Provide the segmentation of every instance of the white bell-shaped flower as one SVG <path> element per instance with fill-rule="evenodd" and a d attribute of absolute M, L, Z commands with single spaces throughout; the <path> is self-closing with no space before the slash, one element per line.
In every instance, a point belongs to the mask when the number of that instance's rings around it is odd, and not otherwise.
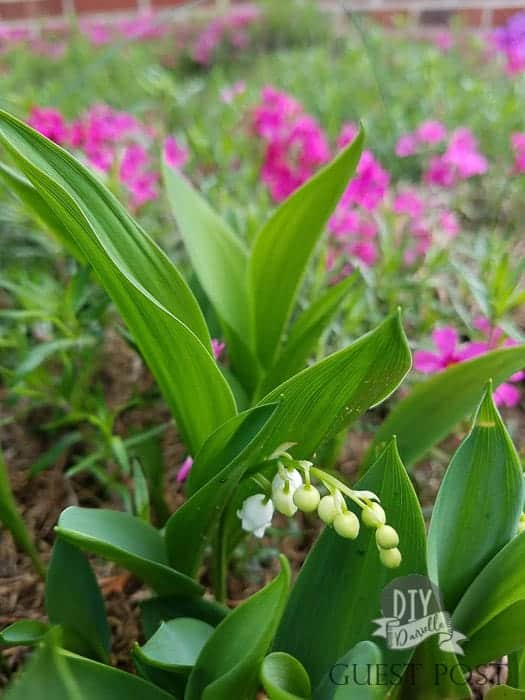
<path fill-rule="evenodd" d="M 282 469 L 277 472 L 272 481 L 272 491 L 281 490 L 284 488 L 285 480 L 290 481 L 290 489 L 292 493 L 303 483 L 302 477 L 300 473 L 297 469 L 287 470 L 289 469 Z M 286 478 L 282 478 L 284 474 Z"/>
<path fill-rule="evenodd" d="M 274 512 L 274 506 L 272 501 L 263 494 L 256 494 L 249 497 L 244 501 L 241 509 L 237 511 L 237 516 L 242 520 L 242 529 L 247 532 L 251 533 L 260 538 L 264 536 L 266 529 L 270 526 Z"/>
<path fill-rule="evenodd" d="M 288 470 L 281 467 L 274 477 L 272 483 L 272 497 L 276 510 L 288 517 L 292 517 L 297 511 L 297 507 L 294 503 L 293 498 L 296 489 L 302 485 L 302 477 L 297 469 Z"/>

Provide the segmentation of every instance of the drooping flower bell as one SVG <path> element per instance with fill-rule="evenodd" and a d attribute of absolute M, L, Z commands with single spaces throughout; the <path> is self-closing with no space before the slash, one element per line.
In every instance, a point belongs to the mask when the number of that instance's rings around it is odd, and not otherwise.
<path fill-rule="evenodd" d="M 266 530 L 271 524 L 274 512 L 274 504 L 268 497 L 263 494 L 256 494 L 249 497 L 244 501 L 241 509 L 237 511 L 237 516 L 241 519 L 243 530 L 251 533 L 261 539 L 264 535 Z"/>

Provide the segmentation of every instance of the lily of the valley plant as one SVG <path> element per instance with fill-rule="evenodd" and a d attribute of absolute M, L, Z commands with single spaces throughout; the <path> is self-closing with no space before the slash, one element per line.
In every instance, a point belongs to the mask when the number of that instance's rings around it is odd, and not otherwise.
<path fill-rule="evenodd" d="M 264 224 L 248 249 L 178 173 L 165 166 L 166 187 L 192 266 L 223 330 L 230 366 L 218 366 L 205 319 L 198 302 L 178 270 L 102 184 L 70 155 L 7 113 L 0 113 L 0 140 L 17 170 L 2 165 L 1 176 L 32 212 L 83 265 L 89 265 L 118 308 L 134 342 L 156 378 L 194 462 L 186 483 L 187 501 L 158 529 L 142 518 L 116 511 L 70 507 L 62 513 L 46 582 L 47 623 L 24 621 L 2 631 L 2 644 L 38 646 L 26 669 L 7 691 L 6 700 L 114 698 L 122 694 L 138 699 L 231 700 L 255 699 L 261 684 L 271 699 L 371 697 L 470 697 L 465 682 L 451 682 L 449 670 L 459 663 L 452 652 L 445 655 L 432 640 L 417 649 L 392 650 L 372 640 L 373 620 L 380 616 L 380 591 L 396 576 L 427 573 L 439 586 L 456 628 L 466 636 L 465 659 L 474 665 L 515 653 L 511 682 L 524 687 L 522 649 L 525 645 L 525 591 L 522 566 L 525 538 L 518 533 L 523 506 L 523 477 L 520 463 L 487 389 L 470 433 L 452 460 L 435 508 L 427 543 L 423 518 L 406 469 L 476 407 L 488 378 L 498 384 L 524 364 L 525 350 L 519 346 L 497 350 L 453 367 L 420 385 L 391 412 L 371 446 L 360 482 L 352 489 L 323 464 L 323 449 L 364 412 L 390 396 L 410 368 L 411 357 L 398 312 L 347 347 L 308 367 L 309 358 L 354 281 L 344 279 L 297 314 L 296 301 L 310 260 L 326 224 L 360 159 L 362 133 L 330 164 L 283 203 Z M 229 556 L 247 532 L 262 537 L 275 509 L 291 518 L 298 510 L 317 515 L 326 525 L 290 592 L 290 568 L 284 558 L 275 580 L 231 612 L 223 605 Z M 141 604 L 144 642 L 132 649 L 135 676 L 108 666 L 111 643 L 103 599 L 84 551 L 116 562 L 147 584 L 153 595 Z M 396 664 L 406 668 L 413 656 L 427 671 L 437 663 L 447 671 L 428 695 L 429 675 L 389 677 L 386 684 L 373 677 L 366 689 L 332 683 L 331 669 L 337 664 Z M 208 596 L 198 576 L 209 553 L 215 601 Z"/>

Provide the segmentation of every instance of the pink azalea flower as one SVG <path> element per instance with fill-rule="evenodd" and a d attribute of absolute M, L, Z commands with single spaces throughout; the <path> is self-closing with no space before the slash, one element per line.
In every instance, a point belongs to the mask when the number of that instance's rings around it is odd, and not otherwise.
<path fill-rule="evenodd" d="M 476 175 L 484 174 L 488 169 L 488 161 L 477 149 L 477 142 L 470 130 L 463 127 L 454 131 L 446 151 L 443 157 L 448 164 L 453 166 L 456 172 L 461 179 L 466 179 Z"/>
<path fill-rule="evenodd" d="M 225 343 L 213 338 L 211 341 L 212 349 L 214 357 L 217 361 L 219 359 L 221 355 L 225 348 Z"/>
<path fill-rule="evenodd" d="M 435 120 L 429 120 L 422 123 L 415 132 L 415 137 L 420 143 L 430 145 L 435 145 L 443 141 L 447 135 L 446 127 L 440 122 Z"/>
<path fill-rule="evenodd" d="M 347 205 L 352 203 L 357 204 L 370 211 L 374 211 L 383 199 L 389 185 L 390 179 L 389 173 L 383 169 L 370 151 L 366 150 L 362 153 L 360 161 L 356 170 L 356 175 L 349 184 L 341 200 L 342 204 Z"/>
<path fill-rule="evenodd" d="M 414 354 L 414 368 L 418 371 L 424 373 L 433 373 L 438 372 L 450 366 L 471 358 L 483 352 L 482 348 L 475 347 L 470 343 L 462 345 L 459 342 L 459 338 L 456 330 L 452 327 L 447 326 L 441 328 L 435 329 L 432 334 L 432 339 L 437 352 L 417 351 Z"/>
<path fill-rule="evenodd" d="M 454 40 L 452 34 L 448 30 L 444 30 L 437 33 L 433 38 L 434 43 L 441 51 L 445 53 L 449 51 L 453 48 L 454 44 Z"/>
<path fill-rule="evenodd" d="M 511 135 L 511 143 L 515 154 L 514 173 L 518 174 L 525 172 L 525 132 L 516 132 Z"/>
<path fill-rule="evenodd" d="M 141 173 L 133 180 L 128 184 L 128 188 L 132 196 L 130 203 L 133 209 L 138 209 L 149 201 L 156 199 L 158 196 L 158 187 L 157 187 L 160 177 L 158 172 L 149 171 Z"/>
<path fill-rule="evenodd" d="M 188 150 L 179 144 L 174 136 L 169 136 L 165 138 L 163 146 L 163 151 L 165 162 L 171 167 L 175 169 L 182 169 L 187 163 L 189 156 Z"/>
<path fill-rule="evenodd" d="M 177 474 L 176 479 L 177 483 L 183 483 L 187 478 L 192 467 L 193 463 L 193 459 L 189 455 L 184 461 L 179 470 Z"/>
<path fill-rule="evenodd" d="M 123 183 L 130 184 L 138 177 L 148 162 L 148 154 L 145 148 L 137 144 L 133 144 L 126 147 L 120 163 L 119 174 L 120 179 Z"/>
<path fill-rule="evenodd" d="M 351 122 L 346 122 L 342 127 L 337 139 L 336 143 L 338 148 L 342 149 L 348 145 L 354 140 L 357 135 L 358 131 L 358 127 L 355 123 Z"/>

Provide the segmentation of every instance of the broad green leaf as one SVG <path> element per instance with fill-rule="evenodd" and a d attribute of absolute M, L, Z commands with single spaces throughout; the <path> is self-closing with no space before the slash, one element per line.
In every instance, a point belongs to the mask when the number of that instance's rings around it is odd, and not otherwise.
<path fill-rule="evenodd" d="M 311 698 L 311 687 L 309 678 L 303 666 L 293 657 L 283 652 L 275 652 L 268 655 L 263 661 L 260 674 L 263 687 L 270 700 L 307 700 Z"/>
<path fill-rule="evenodd" d="M 432 447 L 447 435 L 459 421 L 476 409 L 482 389 L 490 378 L 496 387 L 515 372 L 522 369 L 525 364 L 525 345 L 490 352 L 484 355 L 450 367 L 444 371 L 422 382 L 413 389 L 410 394 L 396 405 L 378 431 L 366 459 L 365 464 L 370 464 L 379 448 L 393 435 L 397 436 L 400 454 L 406 466 L 410 467 Z"/>
<path fill-rule="evenodd" d="M 64 646 L 72 651 L 108 663 L 111 641 L 104 601 L 95 576 L 85 556 L 74 546 L 58 538 L 55 542 L 46 580 L 45 605 L 50 623 L 60 625 L 62 629 Z"/>
<path fill-rule="evenodd" d="M 341 304 L 355 281 L 353 277 L 348 277 L 327 290 L 322 296 L 311 304 L 299 317 L 292 327 L 289 335 L 280 354 L 266 376 L 259 392 L 262 396 L 304 368 L 322 334 L 339 309 Z"/>
<path fill-rule="evenodd" d="M 161 623 L 160 627 L 144 645 L 135 647 L 135 652 L 144 663 L 167 671 L 184 672 L 193 667 L 203 647 L 214 631 L 212 626 L 198 619 L 181 617 L 176 619 Z"/>
<path fill-rule="evenodd" d="M 19 512 L 18 507 L 12 492 L 7 469 L 2 450 L 0 445 L 0 521 L 11 533 L 15 542 L 31 559 L 36 570 L 40 575 L 44 575 L 44 568 L 30 534 L 22 517 Z"/>
<path fill-rule="evenodd" d="M 222 512 L 231 499 L 246 471 L 252 464 L 253 444 L 257 442 L 260 434 L 276 409 L 272 404 L 258 407 L 249 411 L 239 430 L 233 434 L 225 449 L 232 455 L 231 460 L 222 463 L 223 468 L 212 478 L 189 498 L 170 518 L 166 526 L 165 538 L 170 562 L 179 570 L 190 575 L 195 575 L 205 547 L 209 542 L 218 525 Z M 227 423 L 227 432 L 231 428 Z"/>
<path fill-rule="evenodd" d="M 463 665 L 463 657 L 442 650 L 439 645 L 437 635 L 427 639 L 416 648 L 414 655 L 406 672 L 403 677 L 403 682 L 398 688 L 398 695 L 394 694 L 396 700 L 459 700 L 469 700 L 472 696 L 470 689 L 465 680 L 466 669 Z"/>
<path fill-rule="evenodd" d="M 70 507 L 62 512 L 56 531 L 59 536 L 83 550 L 113 561 L 122 566 L 150 585 L 161 595 L 179 594 L 198 595 L 203 591 L 198 583 L 184 574 L 171 568 L 168 564 L 165 545 L 161 534 L 150 525 L 128 514 L 111 510 Z"/>
<path fill-rule="evenodd" d="M 273 581 L 260 591 L 249 598 L 233 611 L 221 622 L 205 645 L 190 675 L 184 700 L 228 700 L 253 697 L 258 684 L 260 666 L 271 643 L 284 608 L 290 583 L 290 569 L 286 560 L 281 556 L 281 571 Z"/>
<path fill-rule="evenodd" d="M 4 696 L 4 700 L 112 700 L 119 697 L 128 700 L 173 700 L 173 696 L 141 678 L 112 667 L 77 656 L 68 652 L 45 645 L 34 654 L 27 666 L 8 688 Z"/>
<path fill-rule="evenodd" d="M 85 258 L 79 247 L 64 229 L 62 221 L 44 199 L 27 179 L 21 176 L 15 171 L 4 164 L 0 162 L 0 176 L 11 191 L 15 193 L 22 202 L 36 219 L 47 228 L 66 249 L 71 254 L 81 263 L 85 263 Z"/>
<path fill-rule="evenodd" d="M 355 140 L 329 164 L 289 197 L 273 214 L 256 236 L 250 257 L 249 268 L 249 292 L 254 313 L 255 343 L 259 358 L 264 367 L 269 368 L 272 364 L 287 323 L 292 312 L 298 291 L 308 263 L 327 222 L 356 168 L 362 152 L 364 135 L 362 129 Z"/>
<path fill-rule="evenodd" d="M 363 526 L 356 541 L 347 540 L 337 535 L 332 528 L 326 528 L 315 544 L 301 569 L 279 628 L 273 648 L 291 653 L 304 665 L 315 687 L 343 654 L 360 642 L 370 639 L 376 628 L 372 620 L 381 617 L 381 592 L 388 583 L 399 576 L 425 572 L 425 527 L 418 501 L 396 448 L 393 440 L 355 488 L 373 491 L 378 495 L 386 512 L 388 522 L 398 531 L 403 559 L 401 566 L 394 570 L 386 569 L 380 562 L 373 531 Z M 408 663 L 412 649 L 394 651 L 384 649 L 384 663 Z"/>
<path fill-rule="evenodd" d="M 264 431 L 261 447 L 261 456 L 266 457 L 280 445 L 286 442 L 297 443 L 289 452 L 305 458 L 311 456 L 321 443 L 336 435 L 344 428 L 372 406 L 378 404 L 393 392 L 410 368 L 411 357 L 398 312 L 389 317 L 374 330 L 363 336 L 348 347 L 331 355 L 289 379 L 266 396 L 262 401 L 266 403 L 278 401 L 279 406 Z"/>
<path fill-rule="evenodd" d="M 508 655 L 508 682 L 512 687 L 525 689 L 525 645 L 522 648 L 513 652 Z"/>
<path fill-rule="evenodd" d="M 49 625 L 39 620 L 21 620 L 3 629 L 0 633 L 0 646 L 22 646 L 26 645 L 31 646 L 40 642 L 49 630 Z"/>
<path fill-rule="evenodd" d="M 157 380 L 191 452 L 196 453 L 208 435 L 236 411 L 234 399 L 229 387 L 213 358 L 208 330 L 197 302 L 180 274 L 166 256 L 95 176 L 65 151 L 5 112 L 0 112 L 0 141 L 48 205 L 64 223 L 64 228 L 92 266 L 103 286 L 112 298 L 130 329 L 136 342 Z"/>
<path fill-rule="evenodd" d="M 377 668 L 383 668 L 381 649 L 374 643 L 370 641 L 362 641 L 357 644 L 334 664 L 328 672 L 314 693 L 313 700 L 382 700 L 391 686 L 386 678 L 377 677 Z"/>
<path fill-rule="evenodd" d="M 454 611 L 452 620 L 455 627 L 468 637 L 468 641 L 465 645 L 466 656 L 475 660 L 482 659 L 481 663 L 487 662 L 524 646 L 525 608 L 525 579 L 523 575 L 523 563 L 525 559 L 525 534 L 521 534 L 513 539 L 494 556 L 468 588 Z M 499 656 L 492 656 L 493 650 L 501 650 Z"/>
<path fill-rule="evenodd" d="M 495 686 L 489 690 L 486 696 L 486 700 L 525 700 L 525 690 L 518 689 L 509 687 L 510 686 Z"/>
<path fill-rule="evenodd" d="M 439 586 L 447 610 L 454 610 L 461 597 L 480 571 L 509 540 L 516 534 L 523 503 L 523 480 L 521 463 L 494 403 L 489 386 L 481 403 L 474 421 L 472 431 L 457 450 L 444 476 L 433 511 L 428 540 L 428 566 L 430 578 Z"/>
<path fill-rule="evenodd" d="M 199 279 L 201 285 L 214 306 L 218 315 L 242 337 L 250 338 L 251 324 L 249 314 L 250 309 L 246 301 L 247 293 L 247 274 L 248 256 L 245 247 L 229 227 L 215 212 L 208 203 L 191 185 L 184 176 L 163 162 L 163 175 L 169 202 L 194 270 Z"/>
<path fill-rule="evenodd" d="M 229 612 L 228 608 L 214 601 L 198 597 L 176 596 L 168 597 L 153 597 L 140 603 L 142 628 L 146 638 L 150 638 L 163 622 L 181 617 L 192 617 L 203 621 L 214 627 L 218 625 Z"/>

